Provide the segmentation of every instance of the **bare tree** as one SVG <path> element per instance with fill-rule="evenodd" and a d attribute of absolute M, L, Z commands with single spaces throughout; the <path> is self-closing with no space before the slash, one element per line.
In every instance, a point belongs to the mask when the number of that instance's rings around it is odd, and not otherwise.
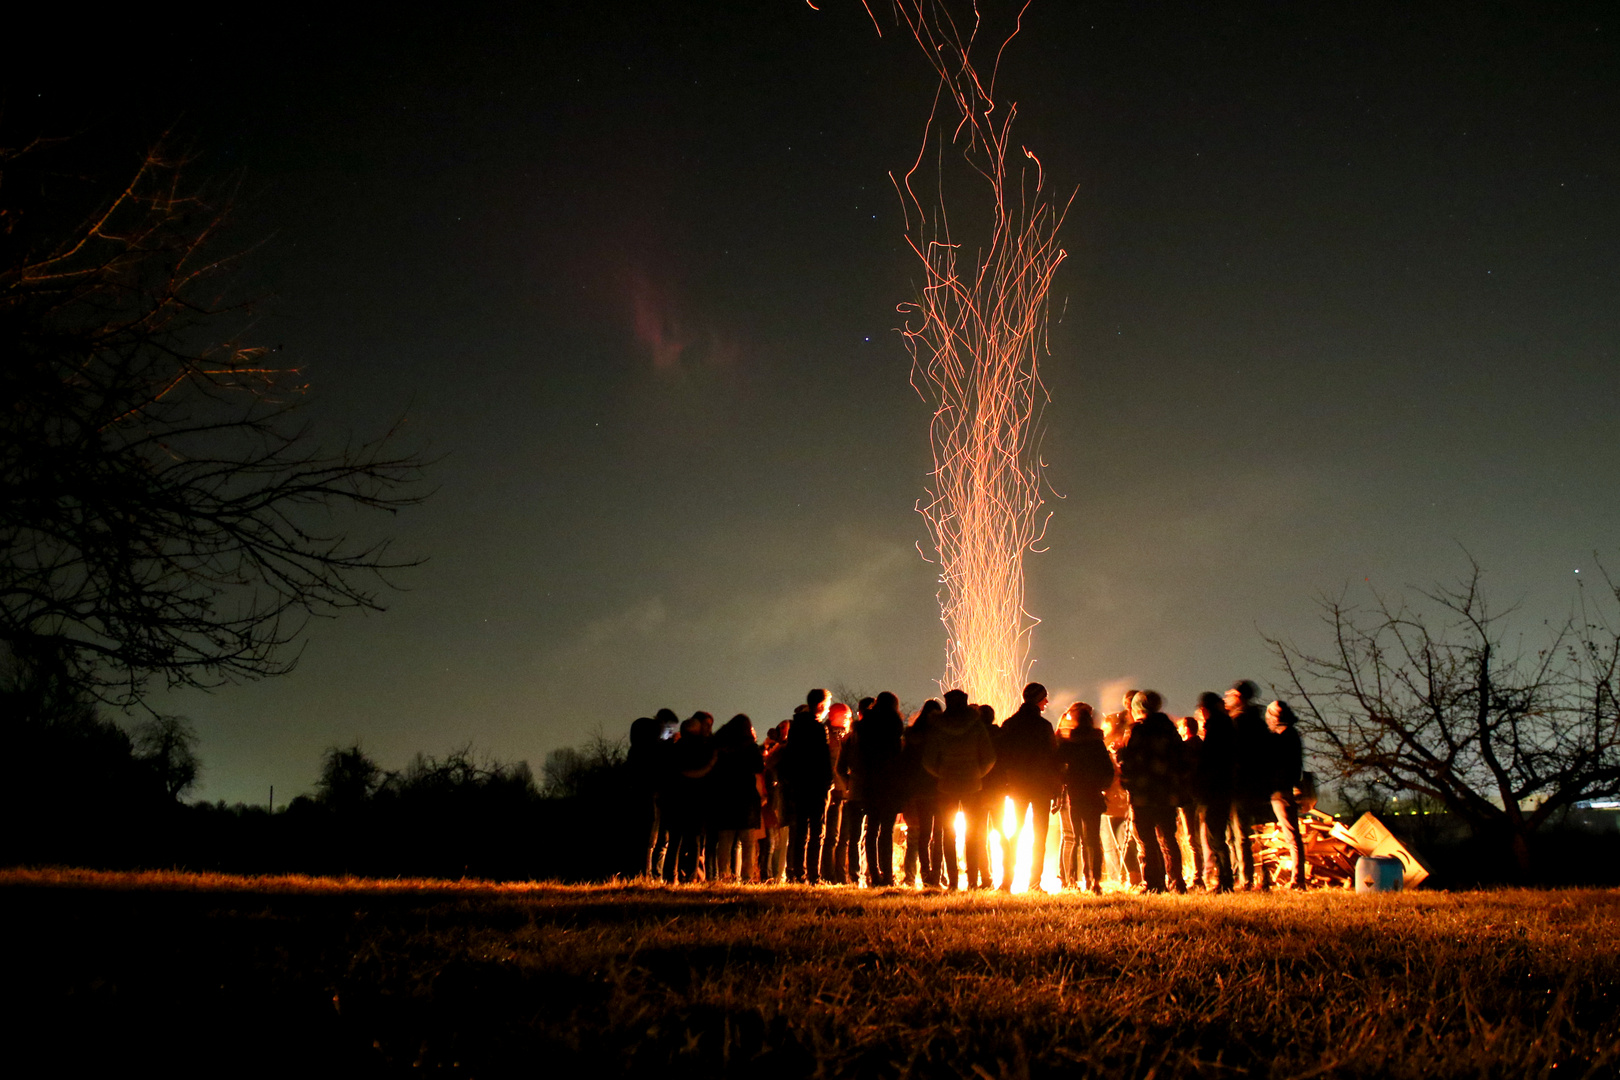
<path fill-rule="evenodd" d="M 63 686 L 121 708 L 141 702 L 154 676 L 173 686 L 202 687 L 284 673 L 297 661 L 294 645 L 308 619 L 355 607 L 377 609 L 387 573 L 418 561 L 391 555 L 388 540 L 362 534 L 353 511 L 393 512 L 419 501 L 420 456 L 396 450 L 389 436 L 363 445 L 324 446 L 298 414 L 306 384 L 299 369 L 273 364 L 270 350 L 230 338 L 247 327 L 248 306 L 229 298 L 235 256 L 218 241 L 227 207 L 190 183 L 183 160 L 160 144 L 109 185 L 72 143 L 35 140 L 19 148 L 0 147 L 0 682 L 0 690 L 27 709 L 42 707 Z"/>
<path fill-rule="evenodd" d="M 1332 641 L 1323 652 L 1311 652 L 1269 637 L 1315 749 L 1344 782 L 1373 782 L 1430 798 L 1446 807 L 1477 834 L 1507 841 L 1521 870 L 1529 868 L 1529 838 L 1551 818 L 1580 801 L 1620 793 L 1620 632 L 1583 600 L 1579 612 L 1534 645 L 1508 635 L 1507 613 L 1492 612 L 1481 587 L 1482 572 L 1471 560 L 1471 572 L 1456 584 L 1418 593 L 1418 601 L 1375 596 L 1369 608 L 1353 607 L 1343 596 L 1321 602 Z M 1608 592 L 1620 600 L 1613 582 L 1604 576 Z"/>
<path fill-rule="evenodd" d="M 190 721 L 181 716 L 155 715 L 135 728 L 131 738 L 134 756 L 150 769 L 170 799 L 177 800 L 197 783 L 203 765 L 196 753 L 198 737 Z"/>

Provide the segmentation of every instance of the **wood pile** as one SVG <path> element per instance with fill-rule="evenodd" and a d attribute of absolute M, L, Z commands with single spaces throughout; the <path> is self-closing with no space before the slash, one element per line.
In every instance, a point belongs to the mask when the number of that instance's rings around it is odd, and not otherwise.
<path fill-rule="evenodd" d="M 1405 873 L 1404 888 L 1416 888 L 1429 876 L 1429 869 L 1418 856 L 1404 845 L 1371 813 L 1366 813 L 1348 828 L 1332 816 L 1315 809 L 1301 813 L 1300 823 L 1304 852 L 1306 886 L 1314 888 L 1355 888 L 1355 861 L 1362 856 L 1393 856 L 1401 860 Z M 1264 867 L 1274 885 L 1286 885 L 1292 882 L 1294 871 L 1281 828 L 1273 821 L 1257 827 L 1251 838 L 1257 871 Z"/>

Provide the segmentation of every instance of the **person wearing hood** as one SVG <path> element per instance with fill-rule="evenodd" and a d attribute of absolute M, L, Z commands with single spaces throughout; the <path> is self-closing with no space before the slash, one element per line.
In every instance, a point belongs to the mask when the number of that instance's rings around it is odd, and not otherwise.
<path fill-rule="evenodd" d="M 1003 777 L 1004 789 L 1013 802 L 1014 818 L 1020 829 L 1027 813 L 1031 818 L 1033 833 L 1033 851 L 1030 884 L 1031 892 L 1041 892 L 1051 804 L 1058 792 L 1059 780 L 1055 733 L 1052 724 L 1042 715 L 1049 699 L 1043 684 L 1033 682 L 1024 687 L 1022 705 L 1000 726 L 996 752 L 997 771 Z M 1014 832 L 1002 838 L 1003 854 L 1001 891 L 1010 893 L 1016 862 L 1018 834 Z"/>
<path fill-rule="evenodd" d="M 923 764 L 926 772 L 936 780 L 944 822 L 949 822 L 958 810 L 965 814 L 967 825 L 965 841 L 969 881 L 982 879 L 986 869 L 982 864 L 985 858 L 982 821 L 977 820 L 978 798 L 985 777 L 995 765 L 996 752 L 989 734 L 981 720 L 979 710 L 970 705 L 965 691 L 954 689 L 945 694 L 945 709 L 932 723 L 924 750 Z M 947 881 L 947 889 L 957 889 L 958 882 Z"/>
<path fill-rule="evenodd" d="M 1122 781 L 1130 796 L 1132 825 L 1141 845 L 1143 882 L 1148 892 L 1162 893 L 1168 888 L 1181 894 L 1185 891 L 1180 847 L 1176 834 L 1176 807 L 1180 799 L 1181 738 L 1170 718 L 1162 711 L 1162 698 L 1156 691 L 1144 690 L 1132 702 L 1133 726 L 1121 758 Z"/>

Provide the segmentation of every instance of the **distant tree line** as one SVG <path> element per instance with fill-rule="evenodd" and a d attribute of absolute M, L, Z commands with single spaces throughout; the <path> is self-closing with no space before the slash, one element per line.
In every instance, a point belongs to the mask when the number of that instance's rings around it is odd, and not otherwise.
<path fill-rule="evenodd" d="M 419 753 L 401 770 L 385 770 L 359 744 L 328 748 L 311 793 L 294 798 L 285 808 L 184 801 L 201 774 L 195 730 L 185 718 L 159 715 L 126 728 L 102 716 L 88 700 L 49 712 L 19 709 L 16 695 L 0 691 L 0 734 L 13 767 L 0 795 L 6 828 L 0 831 L 0 864 L 189 869 L 205 871 L 577 880 L 603 880 L 619 870 L 623 861 L 625 745 L 603 737 L 549 754 L 539 782 L 526 761 L 503 762 L 478 756 L 469 745 L 439 757 Z"/>

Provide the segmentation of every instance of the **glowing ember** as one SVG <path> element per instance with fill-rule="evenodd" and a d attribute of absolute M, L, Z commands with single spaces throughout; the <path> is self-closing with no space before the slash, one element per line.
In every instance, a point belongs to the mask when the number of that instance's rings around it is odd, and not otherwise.
<path fill-rule="evenodd" d="M 1045 529 L 1037 429 L 1040 406 L 1046 397 L 1036 366 L 1045 342 L 1047 300 L 1054 273 L 1065 256 L 1055 237 L 1068 207 L 1056 208 L 1044 198 L 1039 160 L 1021 147 L 1028 163 L 1009 178 L 1006 160 L 1016 106 L 995 102 L 995 72 L 983 81 L 970 58 L 979 29 L 978 12 L 966 39 L 941 6 L 924 0 L 898 0 L 897 8 L 941 80 L 919 157 L 897 186 L 906 215 L 907 238 L 924 272 L 918 300 L 900 306 L 907 319 L 903 334 L 913 359 L 913 385 L 935 408 L 931 426 L 934 465 L 926 498 L 918 503 L 938 557 L 941 613 L 948 637 L 943 688 L 959 687 L 1004 715 L 1016 707 L 1029 672 L 1029 640 L 1036 621 L 1024 608 L 1023 555 L 1037 546 Z M 953 235 L 944 206 L 946 189 L 961 183 L 958 174 L 980 184 L 985 217 L 974 220 L 971 241 Z M 937 174 L 920 177 L 931 148 Z M 1017 27 L 993 50 L 996 61 L 1017 32 Z M 955 117 L 940 116 L 942 100 L 954 105 Z M 917 186 L 932 193 L 929 208 L 917 197 Z"/>

